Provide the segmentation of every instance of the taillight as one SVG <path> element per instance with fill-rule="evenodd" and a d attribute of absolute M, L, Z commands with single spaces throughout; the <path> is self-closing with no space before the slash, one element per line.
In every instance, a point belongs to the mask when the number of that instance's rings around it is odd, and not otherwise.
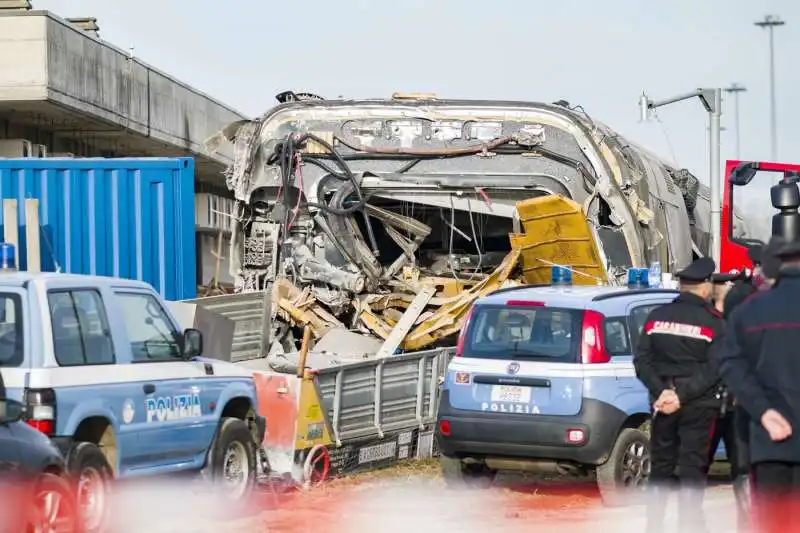
<path fill-rule="evenodd" d="M 570 444 L 580 444 L 584 442 L 585 438 L 585 433 L 583 429 L 567 429 L 567 442 Z"/>
<path fill-rule="evenodd" d="M 586 310 L 584 313 L 581 344 L 581 361 L 585 364 L 591 364 L 606 363 L 610 361 L 610 357 L 605 348 L 603 327 L 605 318 L 603 314 L 593 310 Z"/>
<path fill-rule="evenodd" d="M 455 357 L 461 357 L 463 352 L 465 343 L 467 330 L 475 308 L 474 304 L 469 310 L 464 321 L 460 332 L 457 341 L 455 353 Z"/>
<path fill-rule="evenodd" d="M 537 301 L 519 300 L 509 300 L 505 303 L 509 306 L 526 307 L 543 307 L 545 306 L 544 302 Z"/>
<path fill-rule="evenodd" d="M 26 406 L 25 422 L 30 426 L 49 436 L 54 435 L 56 423 L 56 404 L 55 391 L 52 389 L 25 389 L 24 402 Z"/>
<path fill-rule="evenodd" d="M 439 430 L 441 435 L 444 436 L 450 436 L 451 434 L 451 426 L 449 421 L 447 420 L 441 420 L 439 423 Z"/>

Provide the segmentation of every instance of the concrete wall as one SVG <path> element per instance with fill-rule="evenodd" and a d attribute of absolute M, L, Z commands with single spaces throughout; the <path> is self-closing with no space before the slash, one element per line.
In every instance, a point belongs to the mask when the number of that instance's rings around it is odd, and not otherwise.
<path fill-rule="evenodd" d="M 46 27 L 46 45 L 47 51 L 46 64 L 48 79 L 48 98 L 74 109 L 99 116 L 109 121 L 144 135 L 148 135 L 148 91 L 147 82 L 148 68 L 134 60 L 129 60 L 115 49 L 104 45 L 67 24 L 48 17 Z"/>
<path fill-rule="evenodd" d="M 46 62 L 47 46 L 45 37 L 46 33 L 47 21 L 44 17 L 0 17 L 0 99 L 9 101 L 43 99 L 47 98 L 47 73 Z"/>
<path fill-rule="evenodd" d="M 26 101 L 47 99 L 83 113 L 94 115 L 120 127 L 177 147 L 202 152 L 202 142 L 228 124 L 245 117 L 234 110 L 139 60 L 129 58 L 127 53 L 87 34 L 51 13 L 39 11 L 0 14 L 0 101 Z M 232 153 L 229 146 L 213 157 L 219 163 L 230 164 Z"/>

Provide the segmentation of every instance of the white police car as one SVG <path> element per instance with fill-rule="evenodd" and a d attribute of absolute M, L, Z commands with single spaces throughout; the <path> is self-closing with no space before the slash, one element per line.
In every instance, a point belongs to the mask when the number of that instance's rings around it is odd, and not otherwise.
<path fill-rule="evenodd" d="M 650 472 L 649 440 L 645 429 L 651 417 L 648 393 L 636 376 L 632 362 L 635 344 L 650 310 L 671 301 L 678 295 L 676 290 L 646 288 L 646 269 L 631 269 L 629 287 L 591 286 L 571 286 L 569 271 L 554 267 L 554 285 L 516 287 L 499 290 L 475 302 L 446 373 L 438 417 L 437 437 L 444 476 L 451 485 L 490 481 L 498 470 L 516 470 L 570 474 L 595 473 L 604 501 L 610 504 L 622 503 L 630 488 L 643 487 Z"/>
<path fill-rule="evenodd" d="M 238 501 L 246 497 L 256 481 L 259 445 L 265 432 L 265 420 L 256 414 L 257 398 L 251 372 L 245 368 L 218 360 L 202 358 L 202 338 L 199 330 L 182 330 L 152 287 L 142 282 L 110 278 L 56 274 L 4 273 L 0 275 L 0 365 L 8 397 L 25 404 L 24 422 L 50 437 L 66 455 L 68 470 L 76 477 L 86 533 L 103 531 L 110 511 L 105 502 L 110 479 L 205 471 L 223 488 L 221 496 Z"/>

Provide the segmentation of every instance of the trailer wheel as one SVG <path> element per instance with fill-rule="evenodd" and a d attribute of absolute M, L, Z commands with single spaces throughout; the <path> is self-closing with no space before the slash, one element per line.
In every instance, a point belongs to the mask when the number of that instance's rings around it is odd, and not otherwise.
<path fill-rule="evenodd" d="M 303 469 L 304 483 L 307 486 L 317 485 L 322 483 L 327 480 L 330 469 L 330 456 L 327 449 L 324 445 L 316 444 L 309 452 L 305 460 Z"/>

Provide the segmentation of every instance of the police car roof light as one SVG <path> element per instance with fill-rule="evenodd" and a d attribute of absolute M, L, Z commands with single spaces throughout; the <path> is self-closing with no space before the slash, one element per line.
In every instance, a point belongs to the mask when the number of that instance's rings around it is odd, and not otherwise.
<path fill-rule="evenodd" d="M 508 300 L 505 304 L 509 306 L 532 307 L 544 307 L 546 303 L 538 301 L 518 300 Z"/>
<path fill-rule="evenodd" d="M 649 288 L 649 269 L 645 268 L 629 268 L 627 272 L 627 285 L 629 289 L 636 289 Z"/>
<path fill-rule="evenodd" d="M 0 270 L 16 270 L 16 251 L 14 245 L 4 242 L 0 242 Z"/>
<path fill-rule="evenodd" d="M 572 285 L 572 268 L 568 266 L 556 265 L 551 266 L 551 283 L 554 285 Z"/>

